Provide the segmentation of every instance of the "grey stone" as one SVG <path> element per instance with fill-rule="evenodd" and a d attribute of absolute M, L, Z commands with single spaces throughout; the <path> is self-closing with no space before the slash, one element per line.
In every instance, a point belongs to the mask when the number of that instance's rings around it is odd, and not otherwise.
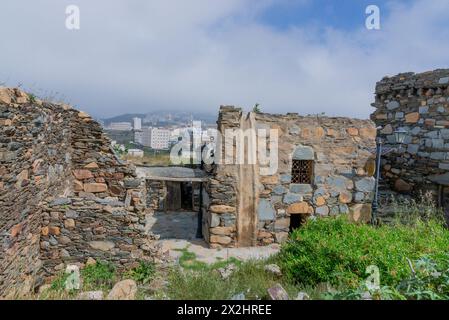
<path fill-rule="evenodd" d="M 276 214 L 276 212 L 270 200 L 264 199 L 260 199 L 259 202 L 258 209 L 258 213 L 259 221 L 266 221 L 275 220 Z"/>
<path fill-rule="evenodd" d="M 315 159 L 314 152 L 313 148 L 308 146 L 304 146 L 300 145 L 295 148 L 292 158 L 294 160 L 313 160 Z"/>
<path fill-rule="evenodd" d="M 357 202 L 360 202 L 364 200 L 365 196 L 366 195 L 362 192 L 356 192 L 354 196 L 354 200 Z"/>
<path fill-rule="evenodd" d="M 277 186 L 273 188 L 273 193 L 277 195 L 281 195 L 287 192 L 288 191 L 284 186 L 280 185 Z"/>
<path fill-rule="evenodd" d="M 218 227 L 220 224 L 220 217 L 219 215 L 214 213 L 210 213 L 210 227 L 215 228 L 213 227 Z"/>
<path fill-rule="evenodd" d="M 339 210 L 341 214 L 348 214 L 349 212 L 349 208 L 346 204 L 343 204 L 339 205 Z"/>
<path fill-rule="evenodd" d="M 448 186 L 449 184 L 449 173 L 445 173 L 445 174 L 438 175 L 434 175 L 428 176 L 428 179 L 431 181 L 439 184 Z"/>
<path fill-rule="evenodd" d="M 416 135 L 420 133 L 421 129 L 420 127 L 414 127 L 410 132 L 412 135 Z"/>
<path fill-rule="evenodd" d="M 389 101 L 391 102 L 387 103 L 387 108 L 388 110 L 392 110 L 396 109 L 400 106 L 399 102 L 395 101 Z"/>
<path fill-rule="evenodd" d="M 420 146 L 417 144 L 409 144 L 407 148 L 407 152 L 411 154 L 416 154 L 418 151 Z"/>
<path fill-rule="evenodd" d="M 124 179 L 124 184 L 125 188 L 129 189 L 134 188 L 138 188 L 140 186 L 141 182 L 141 180 L 139 179 L 126 179 L 125 181 Z"/>
<path fill-rule="evenodd" d="M 428 113 L 429 109 L 429 107 L 427 106 L 421 106 L 423 107 L 419 107 L 419 112 L 420 114 L 424 114 Z"/>
<path fill-rule="evenodd" d="M 445 139 L 449 139 L 449 129 L 441 129 L 440 132 L 441 138 Z"/>
<path fill-rule="evenodd" d="M 439 79 L 439 84 L 448 84 L 449 82 L 449 77 L 444 77 Z"/>
<path fill-rule="evenodd" d="M 402 112 L 397 112 L 395 115 L 395 119 L 403 119 L 404 117 L 404 113 Z"/>
<path fill-rule="evenodd" d="M 67 210 L 65 213 L 65 217 L 68 218 L 75 219 L 79 217 L 79 214 L 75 211 L 71 210 Z"/>
<path fill-rule="evenodd" d="M 439 163 L 439 169 L 445 170 L 449 170 L 449 163 Z"/>
<path fill-rule="evenodd" d="M 365 177 L 367 178 L 363 178 L 355 182 L 355 186 L 357 191 L 368 192 L 372 192 L 374 189 L 375 183 L 375 179 L 372 177 Z"/>
<path fill-rule="evenodd" d="M 300 128 L 297 126 L 293 126 L 289 128 L 289 133 L 293 135 L 299 135 L 300 133 Z"/>
<path fill-rule="evenodd" d="M 440 105 L 437 109 L 437 112 L 442 113 L 446 112 L 446 111 L 445 107 L 441 106 Z"/>
<path fill-rule="evenodd" d="M 347 188 L 351 186 L 351 180 L 343 176 L 331 176 L 326 179 L 327 183 L 332 190 L 344 190 L 349 189 Z"/>
<path fill-rule="evenodd" d="M 444 139 L 432 139 L 432 147 L 438 149 L 443 148 L 444 144 Z"/>
<path fill-rule="evenodd" d="M 291 181 L 291 175 L 289 174 L 284 174 L 280 176 L 281 183 L 290 183 Z"/>
<path fill-rule="evenodd" d="M 276 276 L 282 276 L 282 274 L 281 270 L 279 266 L 275 264 L 268 264 L 270 265 L 266 265 L 264 268 L 265 271 L 272 274 Z"/>
<path fill-rule="evenodd" d="M 327 206 L 320 206 L 322 207 L 318 207 L 315 209 L 315 213 L 320 216 L 328 216 L 329 214 L 329 207 Z"/>
<path fill-rule="evenodd" d="M 276 284 L 276 285 L 268 289 L 268 294 L 271 300 L 289 300 L 289 298 L 288 294 L 285 290 L 280 284 Z"/>
<path fill-rule="evenodd" d="M 292 193 L 305 194 L 311 194 L 313 191 L 312 186 L 309 184 L 291 184 L 290 186 L 290 190 Z"/>
<path fill-rule="evenodd" d="M 54 200 L 48 205 L 51 207 L 55 206 L 68 205 L 72 203 L 72 200 L 67 198 L 58 198 Z"/>
<path fill-rule="evenodd" d="M 288 204 L 290 204 L 303 201 L 303 197 L 299 194 L 290 193 L 290 192 L 286 194 L 283 199 L 283 203 Z"/>
<path fill-rule="evenodd" d="M 430 158 L 436 160 L 446 160 L 447 158 L 447 153 L 445 152 L 431 152 L 430 154 Z"/>

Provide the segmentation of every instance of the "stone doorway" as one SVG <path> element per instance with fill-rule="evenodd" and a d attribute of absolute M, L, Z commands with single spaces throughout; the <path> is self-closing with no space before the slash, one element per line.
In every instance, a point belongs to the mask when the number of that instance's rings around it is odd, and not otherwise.
<path fill-rule="evenodd" d="M 191 182 L 183 182 L 167 181 L 166 186 L 167 194 L 165 200 L 165 207 L 167 211 L 192 211 L 194 207 L 194 193 L 193 186 Z"/>

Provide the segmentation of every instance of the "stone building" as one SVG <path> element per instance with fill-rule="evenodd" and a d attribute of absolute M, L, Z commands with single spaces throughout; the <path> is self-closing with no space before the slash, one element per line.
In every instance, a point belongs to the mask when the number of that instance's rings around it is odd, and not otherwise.
<path fill-rule="evenodd" d="M 441 206 L 449 209 L 449 69 L 442 69 L 418 74 L 412 73 L 405 73 L 390 77 L 386 77 L 376 84 L 376 101 L 371 105 L 377 109 L 370 117 L 379 127 L 379 134 L 387 148 L 393 150 L 382 157 L 382 179 L 387 189 L 393 189 L 398 192 L 408 194 L 416 194 L 430 191 Z M 393 133 L 399 129 L 406 130 L 407 135 L 402 145 L 397 144 Z"/>
<path fill-rule="evenodd" d="M 207 197 L 204 202 L 203 217 L 203 236 L 211 247 L 227 247 L 264 245 L 285 240 L 290 230 L 300 226 L 304 218 L 347 214 L 355 221 L 365 221 L 370 220 L 372 196 L 374 185 L 374 174 L 373 152 L 375 145 L 376 130 L 372 121 L 344 118 L 336 118 L 320 116 L 300 116 L 296 114 L 278 115 L 258 113 L 246 114 L 239 108 L 225 106 L 220 109 L 218 121 L 219 137 L 231 129 L 256 130 L 274 130 L 278 136 L 278 145 L 272 145 L 270 150 L 277 158 L 277 169 L 268 175 L 259 162 L 261 154 L 257 153 L 258 161 L 233 164 L 217 160 L 225 154 L 235 155 L 238 147 L 236 140 L 230 144 L 221 139 L 218 143 L 215 162 L 203 192 Z M 246 144 L 247 149 L 261 148 L 261 144 L 256 146 L 256 140 Z"/>

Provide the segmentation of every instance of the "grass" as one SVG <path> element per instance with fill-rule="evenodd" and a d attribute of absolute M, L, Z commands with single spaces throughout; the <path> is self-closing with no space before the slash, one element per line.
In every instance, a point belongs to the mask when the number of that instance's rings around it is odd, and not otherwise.
<path fill-rule="evenodd" d="M 217 300 L 230 299 L 234 296 L 243 293 L 246 299 L 268 299 L 267 289 L 280 282 L 284 287 L 292 296 L 298 292 L 297 288 L 289 283 L 285 282 L 264 270 L 265 261 L 256 260 L 252 261 L 242 262 L 237 266 L 235 271 L 226 279 L 222 279 L 217 269 L 217 265 L 212 265 L 207 268 L 195 270 L 187 270 L 179 268 L 174 268 L 168 276 L 169 284 L 166 294 L 170 299 L 183 300 Z"/>
<path fill-rule="evenodd" d="M 442 258 L 449 249 L 449 233 L 441 223 L 433 221 L 418 221 L 413 225 L 386 225 L 375 228 L 368 225 L 358 225 L 351 223 L 344 217 L 311 220 L 302 228 L 293 233 L 290 241 L 283 246 L 279 257 L 282 268 L 292 281 L 306 285 L 315 285 L 321 283 L 327 283 L 352 287 L 357 287 L 361 280 L 367 278 L 366 268 L 371 265 L 379 266 L 382 284 L 387 285 L 395 284 L 411 274 L 407 259 L 415 260 L 427 255 L 431 255 L 436 259 Z"/>

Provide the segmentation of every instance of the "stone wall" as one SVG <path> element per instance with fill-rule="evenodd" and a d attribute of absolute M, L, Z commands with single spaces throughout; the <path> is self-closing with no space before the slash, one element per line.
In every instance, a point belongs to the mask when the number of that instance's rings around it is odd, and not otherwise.
<path fill-rule="evenodd" d="M 347 214 L 355 221 L 369 221 L 371 213 L 371 206 L 374 184 L 374 155 L 376 130 L 373 123 L 368 120 L 314 116 L 306 117 L 295 114 L 279 115 L 258 113 L 254 115 L 256 129 L 276 129 L 278 133 L 278 169 L 275 174 L 268 176 L 257 174 L 246 187 L 251 188 L 251 184 L 256 184 L 256 208 L 251 209 L 257 223 L 256 234 L 251 236 L 261 245 L 284 241 L 288 233 L 291 215 L 299 215 L 303 218 Z M 242 211 L 249 207 L 239 202 L 239 181 L 240 177 L 238 165 L 218 164 L 215 169 L 214 176 L 207 187 L 210 199 L 210 204 L 205 223 L 205 235 L 209 235 L 209 242 L 212 247 L 230 246 L 238 246 L 239 215 L 249 213 Z M 312 184 L 291 184 L 292 160 L 313 160 Z M 219 132 L 224 133 L 226 129 L 240 127 L 242 117 L 248 117 L 239 109 L 231 107 L 221 107 L 218 123 Z M 221 150 L 225 147 L 225 143 L 221 143 Z"/>
<path fill-rule="evenodd" d="M 393 151 L 383 156 L 382 165 L 382 178 L 387 187 L 402 193 L 418 193 L 418 191 L 432 191 L 437 195 L 438 185 L 449 185 L 449 69 L 418 74 L 412 73 L 405 73 L 390 77 L 386 77 L 376 84 L 376 101 L 371 105 L 377 109 L 370 117 L 380 127 L 379 136 L 383 139 L 386 146 Z M 396 143 L 394 132 L 402 127 L 407 133 L 403 146 Z"/>
<path fill-rule="evenodd" d="M 111 260 L 121 267 L 129 266 L 142 256 L 145 243 L 142 232 L 144 220 L 143 213 L 144 205 L 140 182 L 135 176 L 134 169 L 117 158 L 110 146 L 110 141 L 103 133 L 101 127 L 86 114 L 73 109 L 68 105 L 43 102 L 17 89 L 0 88 L 0 225 L 2 245 L 0 255 L 0 295 L 25 293 L 42 283 L 45 279 L 61 270 L 67 262 L 83 264 L 88 257 Z"/>

